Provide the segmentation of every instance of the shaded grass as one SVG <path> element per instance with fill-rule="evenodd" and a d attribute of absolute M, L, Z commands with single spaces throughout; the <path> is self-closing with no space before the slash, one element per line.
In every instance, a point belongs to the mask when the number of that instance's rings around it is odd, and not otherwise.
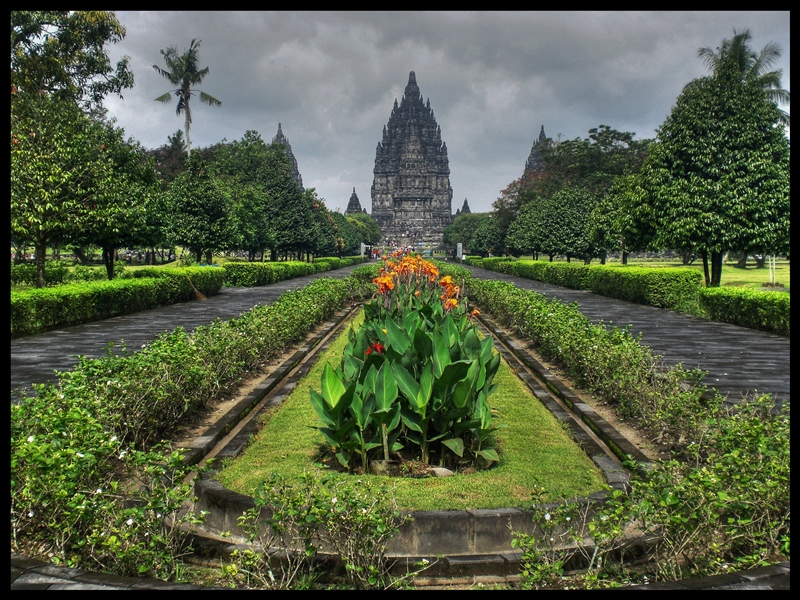
<path fill-rule="evenodd" d="M 399 507 L 406 510 L 458 510 L 482 508 L 527 507 L 533 500 L 548 502 L 585 496 L 605 488 L 606 484 L 603 475 L 560 423 L 534 396 L 503 359 L 495 379 L 498 387 L 490 398 L 491 408 L 496 409 L 498 422 L 508 425 L 496 432 L 496 443 L 501 459 L 499 465 L 481 472 L 437 478 L 392 478 L 370 475 L 341 475 L 362 486 L 377 487 L 390 482 Z M 230 461 L 218 473 L 219 481 L 227 488 L 246 495 L 252 495 L 256 487 L 276 471 L 288 477 L 296 477 L 305 472 L 322 473 L 326 469 L 315 461 L 324 439 L 312 426 L 321 424 L 311 405 L 309 394 L 310 385 L 319 392 L 320 379 L 325 362 L 338 367 L 347 341 L 346 330 L 328 348 L 290 395 L 266 417 L 263 428 L 241 455 Z M 363 318 L 361 311 L 352 325 L 357 326 Z"/>

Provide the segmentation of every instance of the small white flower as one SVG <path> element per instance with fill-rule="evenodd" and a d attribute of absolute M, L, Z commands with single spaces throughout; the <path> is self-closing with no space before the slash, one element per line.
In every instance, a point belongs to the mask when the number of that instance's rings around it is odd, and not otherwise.
<path fill-rule="evenodd" d="M 555 539 L 551 537 L 550 540 L 550 542 L 553 542 L 554 540 Z"/>
<path fill-rule="evenodd" d="M 567 516 L 566 519 L 566 520 L 568 523 L 571 519 L 571 517 Z"/>
<path fill-rule="evenodd" d="M 117 436 L 115 434 L 110 440 L 110 442 L 113 442 L 117 440 Z"/>
<path fill-rule="evenodd" d="M 608 517 L 605 515 L 604 514 L 601 518 L 601 521 L 606 521 Z"/>
<path fill-rule="evenodd" d="M 546 521 L 550 521 L 551 519 L 551 515 L 548 513 L 546 513 L 544 517 Z"/>
<path fill-rule="evenodd" d="M 111 380 L 108 380 L 107 383 L 107 385 L 111 385 Z"/>
<path fill-rule="evenodd" d="M 335 497 L 333 497 L 331 501 L 334 505 L 337 501 L 337 498 Z"/>
<path fill-rule="evenodd" d="M 133 518 L 129 518 L 126 523 L 130 526 L 131 525 L 134 523 L 134 519 Z"/>
<path fill-rule="evenodd" d="M 162 517 L 161 513 L 157 513 L 157 518 L 161 518 Z"/>
<path fill-rule="evenodd" d="M 34 516 L 34 512 L 32 511 L 28 513 L 28 517 L 32 517 Z"/>
<path fill-rule="evenodd" d="M 84 456 L 84 454 L 79 452 L 76 452 L 76 456 L 80 458 L 83 458 Z"/>
<path fill-rule="evenodd" d="M 32 443 L 34 441 L 35 437 L 32 435 L 28 437 L 27 440 L 28 443 Z"/>
<path fill-rule="evenodd" d="M 60 399 L 63 399 L 65 397 L 63 393 L 61 394 L 59 394 Z"/>
<path fill-rule="evenodd" d="M 102 493 L 103 492 L 102 488 L 98 488 L 96 492 L 98 494 Z"/>
<path fill-rule="evenodd" d="M 421 562 L 426 565 L 429 564 L 430 561 L 427 559 L 423 558 Z"/>
<path fill-rule="evenodd" d="M 124 450 L 120 453 L 119 458 L 120 459 L 122 459 L 127 454 L 127 450 Z"/>

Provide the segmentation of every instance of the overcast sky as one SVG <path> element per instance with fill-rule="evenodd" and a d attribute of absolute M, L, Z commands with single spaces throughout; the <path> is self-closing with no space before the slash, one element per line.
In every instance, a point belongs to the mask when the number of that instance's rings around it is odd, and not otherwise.
<path fill-rule="evenodd" d="M 716 48 L 737 29 L 750 28 L 754 50 L 776 41 L 783 53 L 775 68 L 783 69 L 782 87 L 790 89 L 789 11 L 735 12 L 165 12 L 116 12 L 127 33 L 123 41 L 108 48 L 112 61 L 128 54 L 136 86 L 124 92 L 124 100 L 108 96 L 106 106 L 126 133 L 150 149 L 166 144 L 168 136 L 183 127 L 183 117 L 175 115 L 176 100 L 164 105 L 153 100 L 170 89 L 170 84 L 151 65 L 166 67 L 159 50 L 175 45 L 182 54 L 194 39 L 201 40 L 198 63 L 210 71 L 198 89 L 220 99 L 222 106 L 210 107 L 192 98 L 192 148 L 241 139 L 247 130 L 256 130 L 268 144 L 281 126 L 293 149 L 305 188 L 314 187 L 329 209 L 344 211 L 353 189 L 368 212 L 376 149 L 396 98 L 400 103 L 410 71 L 414 71 L 422 97 L 430 103 L 448 150 L 454 213 L 466 197 L 473 212 L 488 212 L 504 187 L 521 176 L 533 142 L 543 125 L 548 138 L 588 138 L 588 130 L 601 124 L 636 134 L 636 139 L 653 138 L 686 83 L 709 72 L 697 53 L 700 47 Z"/>

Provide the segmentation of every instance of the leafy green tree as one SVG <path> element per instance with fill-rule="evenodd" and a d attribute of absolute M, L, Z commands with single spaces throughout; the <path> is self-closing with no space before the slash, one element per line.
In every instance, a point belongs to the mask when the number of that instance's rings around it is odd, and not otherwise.
<path fill-rule="evenodd" d="M 360 226 L 356 228 L 359 232 L 360 241 L 368 245 L 375 244 L 380 241 L 381 231 L 379 226 L 372 216 L 366 212 L 352 214 L 346 215 L 348 221 L 358 223 Z"/>
<path fill-rule="evenodd" d="M 186 171 L 177 177 L 170 187 L 168 194 L 171 217 L 169 228 L 172 242 L 188 249 L 200 263 L 204 252 L 209 263 L 213 257 L 212 251 L 229 247 L 231 238 L 233 234 L 230 219 L 229 200 L 214 180 L 210 170 L 200 155 L 189 157 Z"/>
<path fill-rule="evenodd" d="M 113 12 L 103 11 L 11 11 L 11 81 L 13 102 L 38 94 L 40 90 L 59 99 L 70 99 L 86 111 L 99 108 L 105 96 L 112 93 L 120 95 L 122 90 L 132 88 L 134 81 L 127 56 L 121 58 L 114 67 L 105 51 L 106 44 L 120 42 L 125 36 L 125 29 L 116 18 Z"/>
<path fill-rule="evenodd" d="M 65 243 L 80 232 L 94 229 L 105 219 L 109 219 L 114 212 L 107 207 L 113 202 L 114 165 L 104 148 L 103 126 L 90 120 L 71 99 L 58 99 L 43 92 L 20 102 L 12 102 L 11 121 L 11 237 L 30 241 L 34 246 L 37 271 L 37 287 L 43 287 L 46 249 L 51 245 Z"/>
<path fill-rule="evenodd" d="M 540 199 L 536 201 L 528 202 L 521 207 L 515 219 L 509 226 L 505 240 L 506 247 L 509 252 L 516 256 L 531 254 L 534 259 L 538 259 L 538 254 L 544 250 L 542 243 L 544 236 L 543 220 L 548 200 Z"/>
<path fill-rule="evenodd" d="M 660 250 L 651 243 L 656 239 L 654 226 L 647 213 L 646 194 L 641 185 L 641 175 L 633 174 L 619 177 L 615 180 L 610 189 L 597 203 L 589 220 L 590 238 L 595 248 L 603 252 L 619 250 L 622 264 L 627 264 L 628 255 L 631 251 Z"/>
<path fill-rule="evenodd" d="M 723 255 L 728 249 L 758 249 L 775 253 L 789 251 L 789 142 L 780 123 L 781 118 L 777 104 L 766 97 L 763 86 L 757 78 L 743 78 L 735 54 L 719 61 L 714 75 L 694 80 L 685 87 L 668 117 L 659 129 L 658 138 L 643 169 L 641 183 L 647 194 L 645 213 L 650 214 L 656 231 L 655 244 L 661 247 L 696 250 L 702 258 L 707 286 L 720 286 Z"/>
<path fill-rule="evenodd" d="M 782 70 L 770 70 L 775 61 L 781 56 L 781 49 L 776 43 L 772 42 L 768 44 L 757 53 L 749 45 L 751 34 L 748 29 L 738 32 L 734 29 L 734 38 L 723 40 L 722 45 L 714 50 L 707 47 L 698 49 L 698 55 L 715 74 L 731 60 L 736 64 L 740 77 L 744 80 L 755 81 L 764 91 L 767 98 L 778 104 L 790 104 L 790 95 L 788 90 L 783 89 L 781 84 Z M 742 268 L 746 266 L 749 249 L 739 249 L 740 255 L 738 266 Z M 779 107 L 780 118 L 779 122 L 788 128 L 790 124 L 790 115 Z M 757 261 L 758 266 L 763 267 L 766 254 L 762 253 Z"/>
<path fill-rule="evenodd" d="M 456 247 L 458 243 L 462 243 L 462 249 L 465 253 L 470 246 L 473 236 L 481 224 L 490 217 L 490 213 L 467 213 L 463 214 L 459 214 L 454 220 L 452 224 L 445 227 L 443 234 L 443 243 L 452 248 Z"/>
<path fill-rule="evenodd" d="M 729 61 L 733 61 L 740 76 L 743 81 L 753 81 L 764 90 L 768 100 L 781 104 L 790 104 L 790 94 L 788 90 L 783 89 L 781 84 L 782 70 L 769 70 L 782 53 L 780 46 L 774 42 L 768 44 L 757 53 L 748 46 L 752 38 L 749 28 L 738 32 L 734 29 L 734 38 L 723 40 L 722 45 L 714 50 L 708 47 L 698 49 L 698 55 L 715 74 L 726 69 Z M 780 117 L 779 122 L 788 128 L 790 124 L 790 115 L 783 110 L 779 109 Z"/>
<path fill-rule="evenodd" d="M 178 87 L 158 97 L 154 100 L 164 103 L 169 102 L 173 94 L 178 100 L 176 107 L 176 115 L 184 114 L 185 122 L 185 140 L 187 152 L 187 156 L 191 156 L 191 146 L 190 129 L 192 122 L 192 116 L 190 102 L 191 97 L 199 91 L 192 87 L 199 85 L 209 72 L 209 67 L 198 69 L 198 56 L 201 40 L 192 39 L 188 50 L 179 56 L 176 47 L 172 46 L 160 51 L 167 66 L 166 70 L 154 64 L 153 69 Z M 199 95 L 200 101 L 211 106 L 220 106 L 222 101 L 200 90 Z"/>
<path fill-rule="evenodd" d="M 152 163 L 139 143 L 132 139 L 125 141 L 124 130 L 109 124 L 102 124 L 98 129 L 101 139 L 101 146 L 112 170 L 111 177 L 97 182 L 96 186 L 107 185 L 106 202 L 98 206 L 92 217 L 93 225 L 72 236 L 71 241 L 81 246 L 94 245 L 100 248 L 109 280 L 113 279 L 116 250 L 121 247 L 148 246 L 158 239 L 159 224 L 164 216 L 159 208 L 158 197 L 161 193 L 156 173 Z"/>
<path fill-rule="evenodd" d="M 469 243 L 468 253 L 478 255 L 485 257 L 489 255 L 498 256 L 502 255 L 505 249 L 504 244 L 504 235 L 499 223 L 499 218 L 492 213 L 488 218 L 484 219 L 476 229 Z"/>
<path fill-rule="evenodd" d="M 568 184 L 544 204 L 541 216 L 541 246 L 543 251 L 549 254 L 551 261 L 554 255 L 563 255 L 570 261 L 572 257 L 581 258 L 587 263 L 597 254 L 591 240 L 590 217 L 597 201 L 596 197 L 585 188 Z"/>
<path fill-rule="evenodd" d="M 178 175 L 186 169 L 186 145 L 182 130 L 178 130 L 168 137 L 167 143 L 157 148 L 148 151 L 148 155 L 152 158 L 161 183 L 162 189 L 165 191 Z"/>

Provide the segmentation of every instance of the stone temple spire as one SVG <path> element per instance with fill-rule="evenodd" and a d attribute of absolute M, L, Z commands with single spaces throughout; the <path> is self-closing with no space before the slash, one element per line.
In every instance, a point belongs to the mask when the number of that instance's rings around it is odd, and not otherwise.
<path fill-rule="evenodd" d="M 372 216 L 381 229 L 382 243 L 394 248 L 409 247 L 416 249 L 431 249 L 441 245 L 444 228 L 452 222 L 452 188 L 449 181 L 450 171 L 446 145 L 441 138 L 441 130 L 436 122 L 429 102 L 424 101 L 417 83 L 415 72 L 411 71 L 399 107 L 396 100 L 382 139 L 377 145 L 373 184 L 371 190 Z"/>
<path fill-rule="evenodd" d="M 302 191 L 305 191 L 302 182 L 302 178 L 299 172 L 297 161 L 293 154 L 288 140 L 284 135 L 281 128 L 281 124 L 279 122 L 278 127 L 277 135 L 273 138 L 272 143 L 279 143 L 283 146 L 291 167 L 291 175 Z"/>
<path fill-rule="evenodd" d="M 345 214 L 355 214 L 359 213 L 366 212 L 366 208 L 362 209 L 359 199 L 357 195 L 354 186 L 352 194 L 349 200 L 348 205 L 345 211 Z"/>
<path fill-rule="evenodd" d="M 544 170 L 544 166 L 541 155 L 541 144 L 543 144 L 546 139 L 543 125 L 542 124 L 538 139 L 534 141 L 530 154 L 525 165 L 524 174 L 540 173 Z"/>

